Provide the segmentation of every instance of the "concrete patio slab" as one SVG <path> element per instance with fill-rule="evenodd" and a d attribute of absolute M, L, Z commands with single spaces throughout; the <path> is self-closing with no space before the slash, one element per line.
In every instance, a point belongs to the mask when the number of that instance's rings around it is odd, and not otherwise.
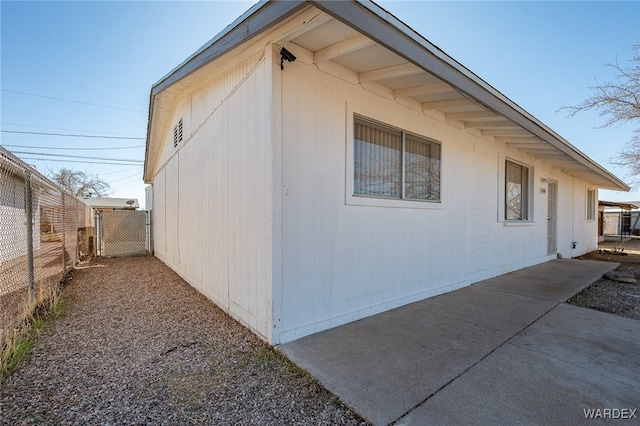
<path fill-rule="evenodd" d="M 366 418 L 378 424 L 387 424 L 399 417 L 461 373 L 540 316 L 556 305 L 552 302 L 484 289 L 468 288 L 445 296 L 440 296 L 311 336 L 282 346 L 282 350 L 297 364 L 308 371 L 359 413 L 367 413 Z"/>
<path fill-rule="evenodd" d="M 604 273 L 614 268 L 616 264 L 600 262 L 571 260 L 556 260 L 471 286 L 294 341 L 279 347 L 293 361 L 319 379 L 322 384 L 374 424 L 389 424 L 395 422 L 422 423 L 428 411 L 425 407 L 439 395 L 462 379 L 470 376 L 485 360 L 504 353 L 509 360 L 508 350 L 525 354 L 522 370 L 533 369 L 525 366 L 527 360 L 535 360 L 513 340 L 528 348 L 520 333 L 541 322 L 559 304 L 596 280 Z M 491 412 L 501 406 L 491 393 L 492 385 L 504 389 L 500 382 L 488 383 L 484 393 L 488 404 L 496 403 L 495 408 L 483 407 L 485 411 Z M 443 398 L 443 404 L 434 421 L 439 419 L 446 423 L 456 422 L 446 411 L 455 409 Z M 565 349 L 570 360 L 573 352 L 585 349 L 580 346 Z M 568 321 L 568 329 L 560 339 L 567 340 L 573 325 Z M 475 396 L 482 406 L 482 393 Z M 525 400 L 532 395 L 520 393 Z M 510 389 L 516 398 L 518 389 Z M 549 321 L 563 321 L 562 316 Z"/>
<path fill-rule="evenodd" d="M 640 416 L 640 339 L 640 321 L 633 320 L 569 305 L 562 304 L 484 359 L 448 386 L 396 423 L 402 425 L 447 424 L 578 424 L 586 421 L 586 410 L 605 409 L 630 410 L 637 409 L 635 424 Z"/>
<path fill-rule="evenodd" d="M 565 301 L 572 297 L 605 273 L 615 268 L 619 264 L 615 263 L 586 260 L 563 259 L 548 262 L 519 270 L 477 283 L 476 286 L 550 300 L 560 303 Z"/>

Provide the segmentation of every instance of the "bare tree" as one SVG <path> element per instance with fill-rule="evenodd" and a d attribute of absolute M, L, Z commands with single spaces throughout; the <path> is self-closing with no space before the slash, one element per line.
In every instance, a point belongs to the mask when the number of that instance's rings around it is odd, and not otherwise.
<path fill-rule="evenodd" d="M 596 92 L 580 104 L 564 106 L 560 110 L 568 110 L 570 118 L 579 112 L 593 109 L 598 110 L 601 116 L 605 116 L 606 120 L 602 127 L 607 127 L 619 123 L 631 122 L 637 123 L 640 118 L 640 45 L 634 45 L 633 49 L 634 53 L 630 61 L 632 65 L 628 67 L 619 66 L 618 62 L 605 64 L 615 70 L 615 79 L 611 82 L 597 83 L 592 89 Z M 615 158 L 612 163 L 625 167 L 635 185 L 640 185 L 640 128 L 636 128 L 632 138 Z"/>
<path fill-rule="evenodd" d="M 614 161 L 614 163 L 623 167 L 628 171 L 629 175 L 633 180 L 634 186 L 639 187 L 640 185 L 640 128 L 634 129 L 634 135 L 630 141 L 624 146 L 622 150 L 617 156 Z"/>
<path fill-rule="evenodd" d="M 110 187 L 108 183 L 96 176 L 91 176 L 83 172 L 66 168 L 63 167 L 56 172 L 50 172 L 50 178 L 70 193 L 80 197 L 85 196 L 106 196 Z"/>

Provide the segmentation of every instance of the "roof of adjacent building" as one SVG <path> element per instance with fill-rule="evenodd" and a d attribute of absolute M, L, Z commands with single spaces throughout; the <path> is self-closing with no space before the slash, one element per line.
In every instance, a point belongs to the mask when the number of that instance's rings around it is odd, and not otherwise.
<path fill-rule="evenodd" d="M 640 201 L 624 202 L 618 202 L 604 201 L 600 200 L 598 204 L 605 207 L 618 208 L 625 210 L 631 210 L 638 209 L 640 206 Z"/>
<path fill-rule="evenodd" d="M 137 199 L 133 198 L 119 198 L 97 197 L 92 197 L 88 198 L 83 198 L 82 201 L 86 204 L 95 209 L 136 209 L 140 208 L 139 204 Z"/>
<path fill-rule="evenodd" d="M 154 85 L 151 89 L 144 178 L 148 184 L 151 180 L 151 172 L 162 145 L 172 110 L 179 95 L 195 87 L 214 69 L 216 61 L 267 32 L 289 22 L 297 23 L 296 29 L 288 28 L 270 42 L 288 49 L 302 62 L 314 64 L 321 70 L 393 100 L 402 105 L 431 114 L 441 114 L 448 123 L 482 138 L 529 156 L 600 188 L 629 191 L 629 186 L 482 79 L 381 7 L 370 1 L 299 0 L 279 2 L 263 1 L 255 5 Z"/>

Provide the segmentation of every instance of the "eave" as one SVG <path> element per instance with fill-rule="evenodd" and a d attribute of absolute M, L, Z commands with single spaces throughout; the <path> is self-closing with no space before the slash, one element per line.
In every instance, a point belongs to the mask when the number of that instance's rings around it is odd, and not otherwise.
<path fill-rule="evenodd" d="M 626 202 L 618 202 L 602 201 L 603 200 L 599 201 L 599 205 L 605 207 L 614 207 L 619 208 L 623 210 L 632 210 L 637 209 L 640 207 L 637 205 L 632 203 Z"/>
<path fill-rule="evenodd" d="M 514 151 L 536 159 L 599 188 L 628 191 L 630 187 L 497 90 L 386 11 L 374 3 L 355 0 L 351 1 L 314 0 L 310 1 L 263 2 L 256 5 L 152 87 L 151 93 L 144 181 L 150 182 L 149 158 L 154 156 L 153 147 L 158 145 L 159 130 L 164 125 L 154 126 L 153 118 L 166 116 L 174 100 L 176 91 L 172 90 L 199 69 L 230 52 L 235 48 L 305 10 L 313 7 L 325 13 L 328 19 L 317 25 L 302 25 L 301 29 L 273 39 L 274 43 L 287 46 L 303 61 L 313 64 L 322 70 L 427 114 L 440 114 L 450 124 Z M 375 54 L 376 61 L 369 60 Z"/>

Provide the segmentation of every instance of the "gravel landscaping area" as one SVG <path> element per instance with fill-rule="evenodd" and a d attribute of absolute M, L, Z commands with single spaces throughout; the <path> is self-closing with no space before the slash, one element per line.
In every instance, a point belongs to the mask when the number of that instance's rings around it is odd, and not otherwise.
<path fill-rule="evenodd" d="M 74 272 L 63 294 L 67 307 L 40 335 L 29 360 L 23 362 L 13 374 L 3 382 L 0 391 L 0 422 L 7 425 L 30 424 L 240 424 L 366 424 L 363 420 L 282 355 L 266 345 L 187 284 L 155 257 L 100 259 Z"/>
<path fill-rule="evenodd" d="M 615 272 L 636 281 L 635 283 L 602 278 L 568 301 L 572 304 L 618 315 L 624 317 L 640 320 L 640 239 L 635 238 L 627 241 L 608 241 L 599 244 L 599 250 L 580 256 L 581 259 L 597 260 L 621 263 Z"/>
<path fill-rule="evenodd" d="M 287 424 L 310 425 L 329 424 L 362 425 L 367 423 L 327 391 L 313 378 L 228 316 L 155 257 L 98 259 L 74 271 L 64 291 L 65 308 L 62 314 L 48 325 L 39 337 L 30 356 L 0 387 L 0 425 L 80 424 L 129 424 L 204 425 Z M 602 243 L 601 250 L 580 257 L 622 263 L 617 270 L 639 281 L 630 283 L 601 279 L 569 301 L 573 304 L 640 320 L 640 239 L 624 243 L 624 255 L 619 254 L 621 242 Z"/>

